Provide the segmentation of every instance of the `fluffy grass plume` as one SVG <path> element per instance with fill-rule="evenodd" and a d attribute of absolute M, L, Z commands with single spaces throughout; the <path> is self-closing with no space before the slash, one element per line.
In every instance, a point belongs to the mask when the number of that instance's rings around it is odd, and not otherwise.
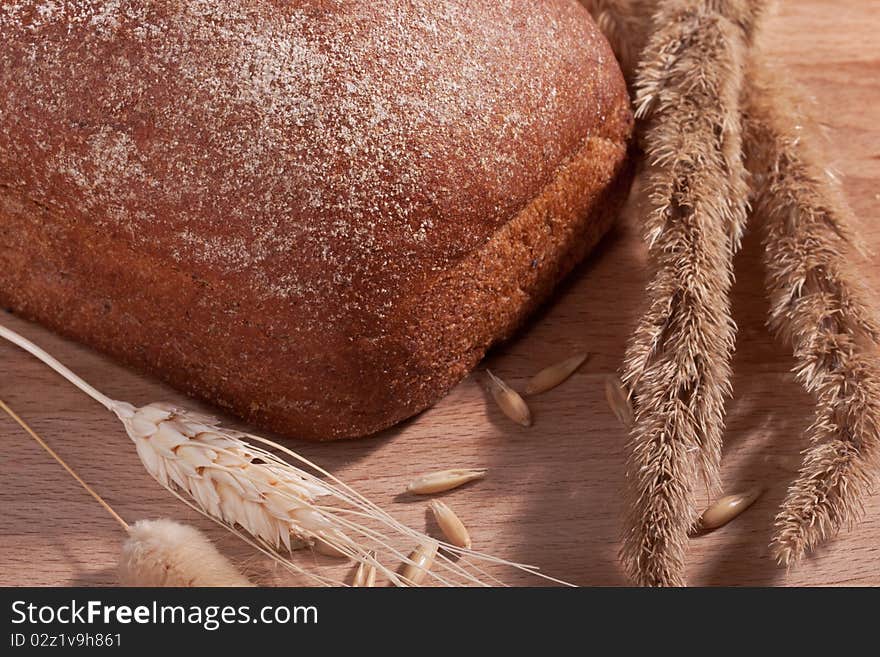
<path fill-rule="evenodd" d="M 861 501 L 875 485 L 880 461 L 880 326 L 857 274 L 848 265 L 858 258 L 860 244 L 850 227 L 851 213 L 815 144 L 815 133 L 801 100 L 755 56 L 743 81 L 743 136 L 755 206 L 753 215 L 763 225 L 768 294 L 771 302 L 770 327 L 794 348 L 797 378 L 817 399 L 815 418 L 807 433 L 810 444 L 798 477 L 791 487 L 776 520 L 777 531 L 772 548 L 777 559 L 786 566 L 796 561 L 814 546 L 855 521 L 863 510 Z M 657 1 L 645 0 L 639 8 L 637 0 L 582 0 L 622 58 L 625 69 L 641 48 L 650 20 L 643 5 L 657 6 Z M 717 9 L 741 28 L 745 44 L 752 43 L 765 2 L 716 2 Z M 666 69 L 676 58 L 668 51 L 646 52 L 644 61 Z M 690 3 L 664 3 L 652 22 L 661 26 L 669 24 L 665 9 Z M 701 84 L 694 84 L 694 97 L 701 95 Z"/>
<path fill-rule="evenodd" d="M 138 521 L 129 527 L 129 537 L 123 545 L 118 569 L 119 583 L 124 586 L 141 587 L 253 587 L 252 583 L 231 564 L 205 535 L 193 527 L 167 519 Z"/>
<path fill-rule="evenodd" d="M 783 81 L 758 60 L 750 71 L 746 104 L 746 139 L 749 165 L 755 180 L 755 215 L 763 223 L 766 284 L 771 303 L 770 325 L 793 349 L 798 380 L 816 399 L 815 419 L 807 431 L 809 443 L 799 475 L 791 485 L 777 518 L 773 552 L 780 563 L 790 565 L 819 543 L 855 521 L 862 513 L 862 500 L 871 491 L 880 470 L 880 323 L 857 274 L 850 265 L 861 260 L 851 230 L 851 213 L 814 142 L 815 135 L 802 102 L 791 93 Z"/>

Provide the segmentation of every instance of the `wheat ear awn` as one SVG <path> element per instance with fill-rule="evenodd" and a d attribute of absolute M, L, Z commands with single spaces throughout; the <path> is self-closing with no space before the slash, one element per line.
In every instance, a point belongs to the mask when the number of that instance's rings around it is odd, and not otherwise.
<path fill-rule="evenodd" d="M 499 407 L 506 416 L 521 426 L 528 427 L 532 425 L 532 417 L 528 406 L 522 397 L 506 383 L 490 371 L 486 370 L 489 380 L 489 391 Z"/>
<path fill-rule="evenodd" d="M 701 530 L 714 530 L 727 524 L 746 510 L 763 494 L 763 488 L 756 487 L 747 491 L 722 497 L 712 504 L 702 513 L 698 525 Z"/>
<path fill-rule="evenodd" d="M 647 178 L 652 210 L 645 219 L 644 233 L 653 274 L 647 288 L 647 308 L 627 346 L 622 379 L 630 393 L 635 413 L 627 465 L 630 508 L 621 554 L 625 570 L 638 584 L 654 586 L 685 585 L 684 566 L 689 531 L 698 517 L 694 490 L 702 477 L 711 492 L 718 489 L 725 401 L 729 396 L 735 328 L 730 312 L 733 254 L 738 250 L 746 219 L 748 189 L 741 155 L 740 102 L 747 41 L 743 24 L 756 3 L 716 0 L 660 0 L 653 18 L 653 31 L 642 54 L 635 81 L 637 117 L 643 121 L 644 143 L 650 167 Z"/>
<path fill-rule="evenodd" d="M 428 495 L 448 491 L 473 481 L 485 478 L 487 469 L 450 469 L 430 473 L 420 476 L 408 484 L 407 492 L 418 495 Z"/>
<path fill-rule="evenodd" d="M 429 537 L 402 524 L 334 476 L 288 448 L 262 437 L 220 427 L 216 419 L 169 404 L 154 403 L 139 407 L 107 397 L 26 338 L 0 324 L 0 335 L 33 355 L 116 415 L 123 425 L 145 468 L 161 485 L 187 505 L 221 525 L 282 566 L 320 584 L 341 585 L 339 581 L 305 569 L 292 560 L 292 549 L 321 541 L 354 560 L 371 564 L 394 584 L 402 584 L 399 574 L 382 563 L 407 559 L 394 542 L 437 543 Z M 535 567 L 506 561 L 490 555 L 445 544 L 443 549 L 453 557 L 441 554 L 428 575 L 434 582 L 446 586 L 499 584 L 499 580 L 485 570 L 484 566 L 511 567 L 550 581 L 568 584 L 539 572 Z M 280 459 L 274 452 L 280 452 L 298 465 Z M 370 558 L 370 550 L 375 550 L 378 556 Z"/>
<path fill-rule="evenodd" d="M 586 360 L 589 354 L 585 352 L 573 356 L 550 366 L 542 370 L 530 379 L 525 389 L 526 396 L 540 394 L 555 388 L 569 378 Z"/>
<path fill-rule="evenodd" d="M 859 245 L 851 228 L 852 214 L 835 181 L 822 164 L 803 104 L 762 60 L 757 60 L 751 72 L 746 104 L 747 150 L 756 188 L 755 215 L 763 221 L 765 262 L 771 329 L 793 348 L 796 378 L 816 399 L 815 416 L 805 435 L 810 442 L 797 477 L 789 489 L 777 518 L 772 550 L 780 564 L 791 565 L 824 540 L 851 525 L 863 514 L 863 501 L 876 486 L 880 463 L 880 322 L 852 262 L 860 260 Z"/>
<path fill-rule="evenodd" d="M 14 420 L 114 518 L 129 536 L 123 545 L 118 567 L 119 583 L 124 586 L 152 587 L 157 586 L 182 587 L 249 587 L 253 585 L 231 562 L 222 555 L 208 538 L 195 528 L 169 520 L 143 520 L 130 525 L 89 485 L 21 418 L 0 399 L 0 408 Z"/>

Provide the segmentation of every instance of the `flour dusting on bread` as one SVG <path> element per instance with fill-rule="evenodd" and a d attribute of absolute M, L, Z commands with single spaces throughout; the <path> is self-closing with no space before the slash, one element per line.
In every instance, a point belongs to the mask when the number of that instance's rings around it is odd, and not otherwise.
<path fill-rule="evenodd" d="M 302 437 L 330 438 L 374 432 L 424 408 L 462 377 L 492 344 L 512 331 L 605 231 L 625 188 L 626 150 L 632 123 L 625 85 L 607 43 L 576 0 L 474 2 L 463 0 L 193 0 L 182 2 L 123 0 L 7 0 L 0 10 L 0 302 L 264 425 Z"/>

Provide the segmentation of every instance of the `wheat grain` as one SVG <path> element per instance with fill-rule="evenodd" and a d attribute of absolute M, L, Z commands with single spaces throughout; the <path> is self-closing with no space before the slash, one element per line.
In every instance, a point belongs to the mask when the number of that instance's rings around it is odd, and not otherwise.
<path fill-rule="evenodd" d="M 451 469 L 431 473 L 423 475 L 410 482 L 406 489 L 410 493 L 420 495 L 434 494 L 451 490 L 470 482 L 484 478 L 487 473 L 487 469 Z"/>
<path fill-rule="evenodd" d="M 537 373 L 528 383 L 525 389 L 525 395 L 536 395 L 551 390 L 565 381 L 584 363 L 589 354 L 585 352 L 573 356 L 550 366 Z"/>
<path fill-rule="evenodd" d="M 521 396 L 507 384 L 490 371 L 486 369 L 489 379 L 489 390 L 497 404 L 504 414 L 509 418 L 521 426 L 528 427 L 532 425 L 532 417 L 528 406 Z"/>
<path fill-rule="evenodd" d="M 376 569 L 372 562 L 376 560 L 376 555 L 375 551 L 371 551 L 368 555 L 366 560 L 359 563 L 352 584 L 353 587 L 375 587 Z"/>
<path fill-rule="evenodd" d="M 633 423 L 633 412 L 630 400 L 619 377 L 614 376 L 610 376 L 605 378 L 605 383 L 604 387 L 606 400 L 609 407 L 615 415 L 623 427 L 630 428 Z"/>
<path fill-rule="evenodd" d="M 768 464 L 780 470 L 791 472 L 797 472 L 801 465 L 801 459 L 794 455 L 766 454 L 760 459 L 763 463 Z"/>
<path fill-rule="evenodd" d="M 722 497 L 712 504 L 702 513 L 698 525 L 702 530 L 711 530 L 719 528 L 727 524 L 746 510 L 763 494 L 763 488 L 756 487 L 744 492 Z"/>
<path fill-rule="evenodd" d="M 350 555 L 321 538 L 315 540 L 312 546 L 314 551 L 325 556 L 341 559 L 348 559 Z"/>
<path fill-rule="evenodd" d="M 432 541 L 428 541 L 421 544 L 411 553 L 406 561 L 401 574 L 404 584 L 411 586 L 417 586 L 421 585 L 433 564 L 438 552 L 438 543 Z"/>
<path fill-rule="evenodd" d="M 376 577 L 377 570 L 373 564 L 368 564 L 366 568 L 366 574 L 364 580 L 363 587 L 375 587 Z"/>
<path fill-rule="evenodd" d="M 471 548 L 471 539 L 468 530 L 460 519 L 447 504 L 439 500 L 433 500 L 428 504 L 439 526 L 449 543 L 458 547 L 469 549 Z"/>
<path fill-rule="evenodd" d="M 43 362 L 120 418 L 145 468 L 161 485 L 194 510 L 214 520 L 282 566 L 322 584 L 340 584 L 334 580 L 304 569 L 291 558 L 291 549 L 321 541 L 358 562 L 366 561 L 372 548 L 382 556 L 368 560 L 393 583 L 402 584 L 398 574 L 383 565 L 383 561 L 405 559 L 403 553 L 394 546 L 397 540 L 420 544 L 437 543 L 423 533 L 407 527 L 335 477 L 292 450 L 260 436 L 220 428 L 215 419 L 173 405 L 156 403 L 139 407 L 107 397 L 26 338 L 0 324 L 0 335 Z M 539 572 L 535 567 L 506 561 L 493 556 L 444 544 L 444 550 L 454 558 L 442 554 L 429 575 L 437 583 L 449 586 L 465 584 L 485 585 L 499 581 L 477 564 L 514 568 L 550 581 L 568 584 Z M 276 456 L 275 451 L 294 461 L 290 463 Z"/>

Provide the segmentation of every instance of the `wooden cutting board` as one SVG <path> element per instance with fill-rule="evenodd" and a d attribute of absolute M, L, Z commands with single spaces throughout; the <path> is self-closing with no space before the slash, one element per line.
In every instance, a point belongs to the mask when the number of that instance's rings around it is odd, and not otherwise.
<path fill-rule="evenodd" d="M 630 210 L 598 251 L 561 288 L 557 297 L 512 341 L 496 349 L 485 363 L 511 383 L 520 385 L 540 368 L 585 348 L 594 355 L 565 385 L 533 400 L 535 425 L 525 430 L 512 424 L 485 398 L 479 373 L 468 378 L 434 408 L 384 435 L 357 442 L 290 446 L 327 468 L 414 528 L 426 528 L 425 503 L 398 495 L 414 475 L 446 467 L 487 467 L 489 478 L 446 496 L 470 528 L 476 548 L 510 559 L 537 564 L 551 574 L 580 585 L 624 585 L 616 557 L 621 523 L 625 435 L 603 401 L 603 378 L 619 367 L 627 337 L 640 309 L 645 273 L 645 250 L 638 236 L 638 213 Z M 788 573 L 776 566 L 767 553 L 774 514 L 794 473 L 776 462 L 797 457 L 811 414 L 811 402 L 789 375 L 793 360 L 763 327 L 768 306 L 763 293 L 759 242 L 753 229 L 738 260 L 733 310 L 740 329 L 735 364 L 735 398 L 729 405 L 723 476 L 726 489 L 734 492 L 760 483 L 769 489 L 762 499 L 731 525 L 691 543 L 689 582 L 701 585 L 880 585 L 880 494 L 869 500 L 864 521 Z M 874 290 L 880 290 L 880 226 L 873 220 L 880 211 L 880 47 L 880 0 L 787 0 L 767 25 L 767 50 L 816 100 L 815 113 L 829 129 L 829 165 L 841 172 L 845 191 L 874 254 L 858 266 Z M 0 585 L 113 585 L 115 560 L 123 536 L 114 521 L 4 415 L 0 425 Z M 234 556 L 255 564 L 250 549 L 177 502 L 146 475 L 116 420 L 26 354 L 0 343 L 0 396 L 19 412 L 128 520 L 167 516 L 197 524 Z M 165 399 L 203 409 L 158 382 L 128 371 L 97 354 L 3 312 L 0 321 L 34 340 L 111 396 L 138 404 Z M 297 583 L 258 566 L 260 581 Z M 510 583 L 535 584 L 535 579 L 508 572 Z M 305 566 L 315 557 L 302 554 Z M 344 578 L 349 567 L 337 567 Z"/>

